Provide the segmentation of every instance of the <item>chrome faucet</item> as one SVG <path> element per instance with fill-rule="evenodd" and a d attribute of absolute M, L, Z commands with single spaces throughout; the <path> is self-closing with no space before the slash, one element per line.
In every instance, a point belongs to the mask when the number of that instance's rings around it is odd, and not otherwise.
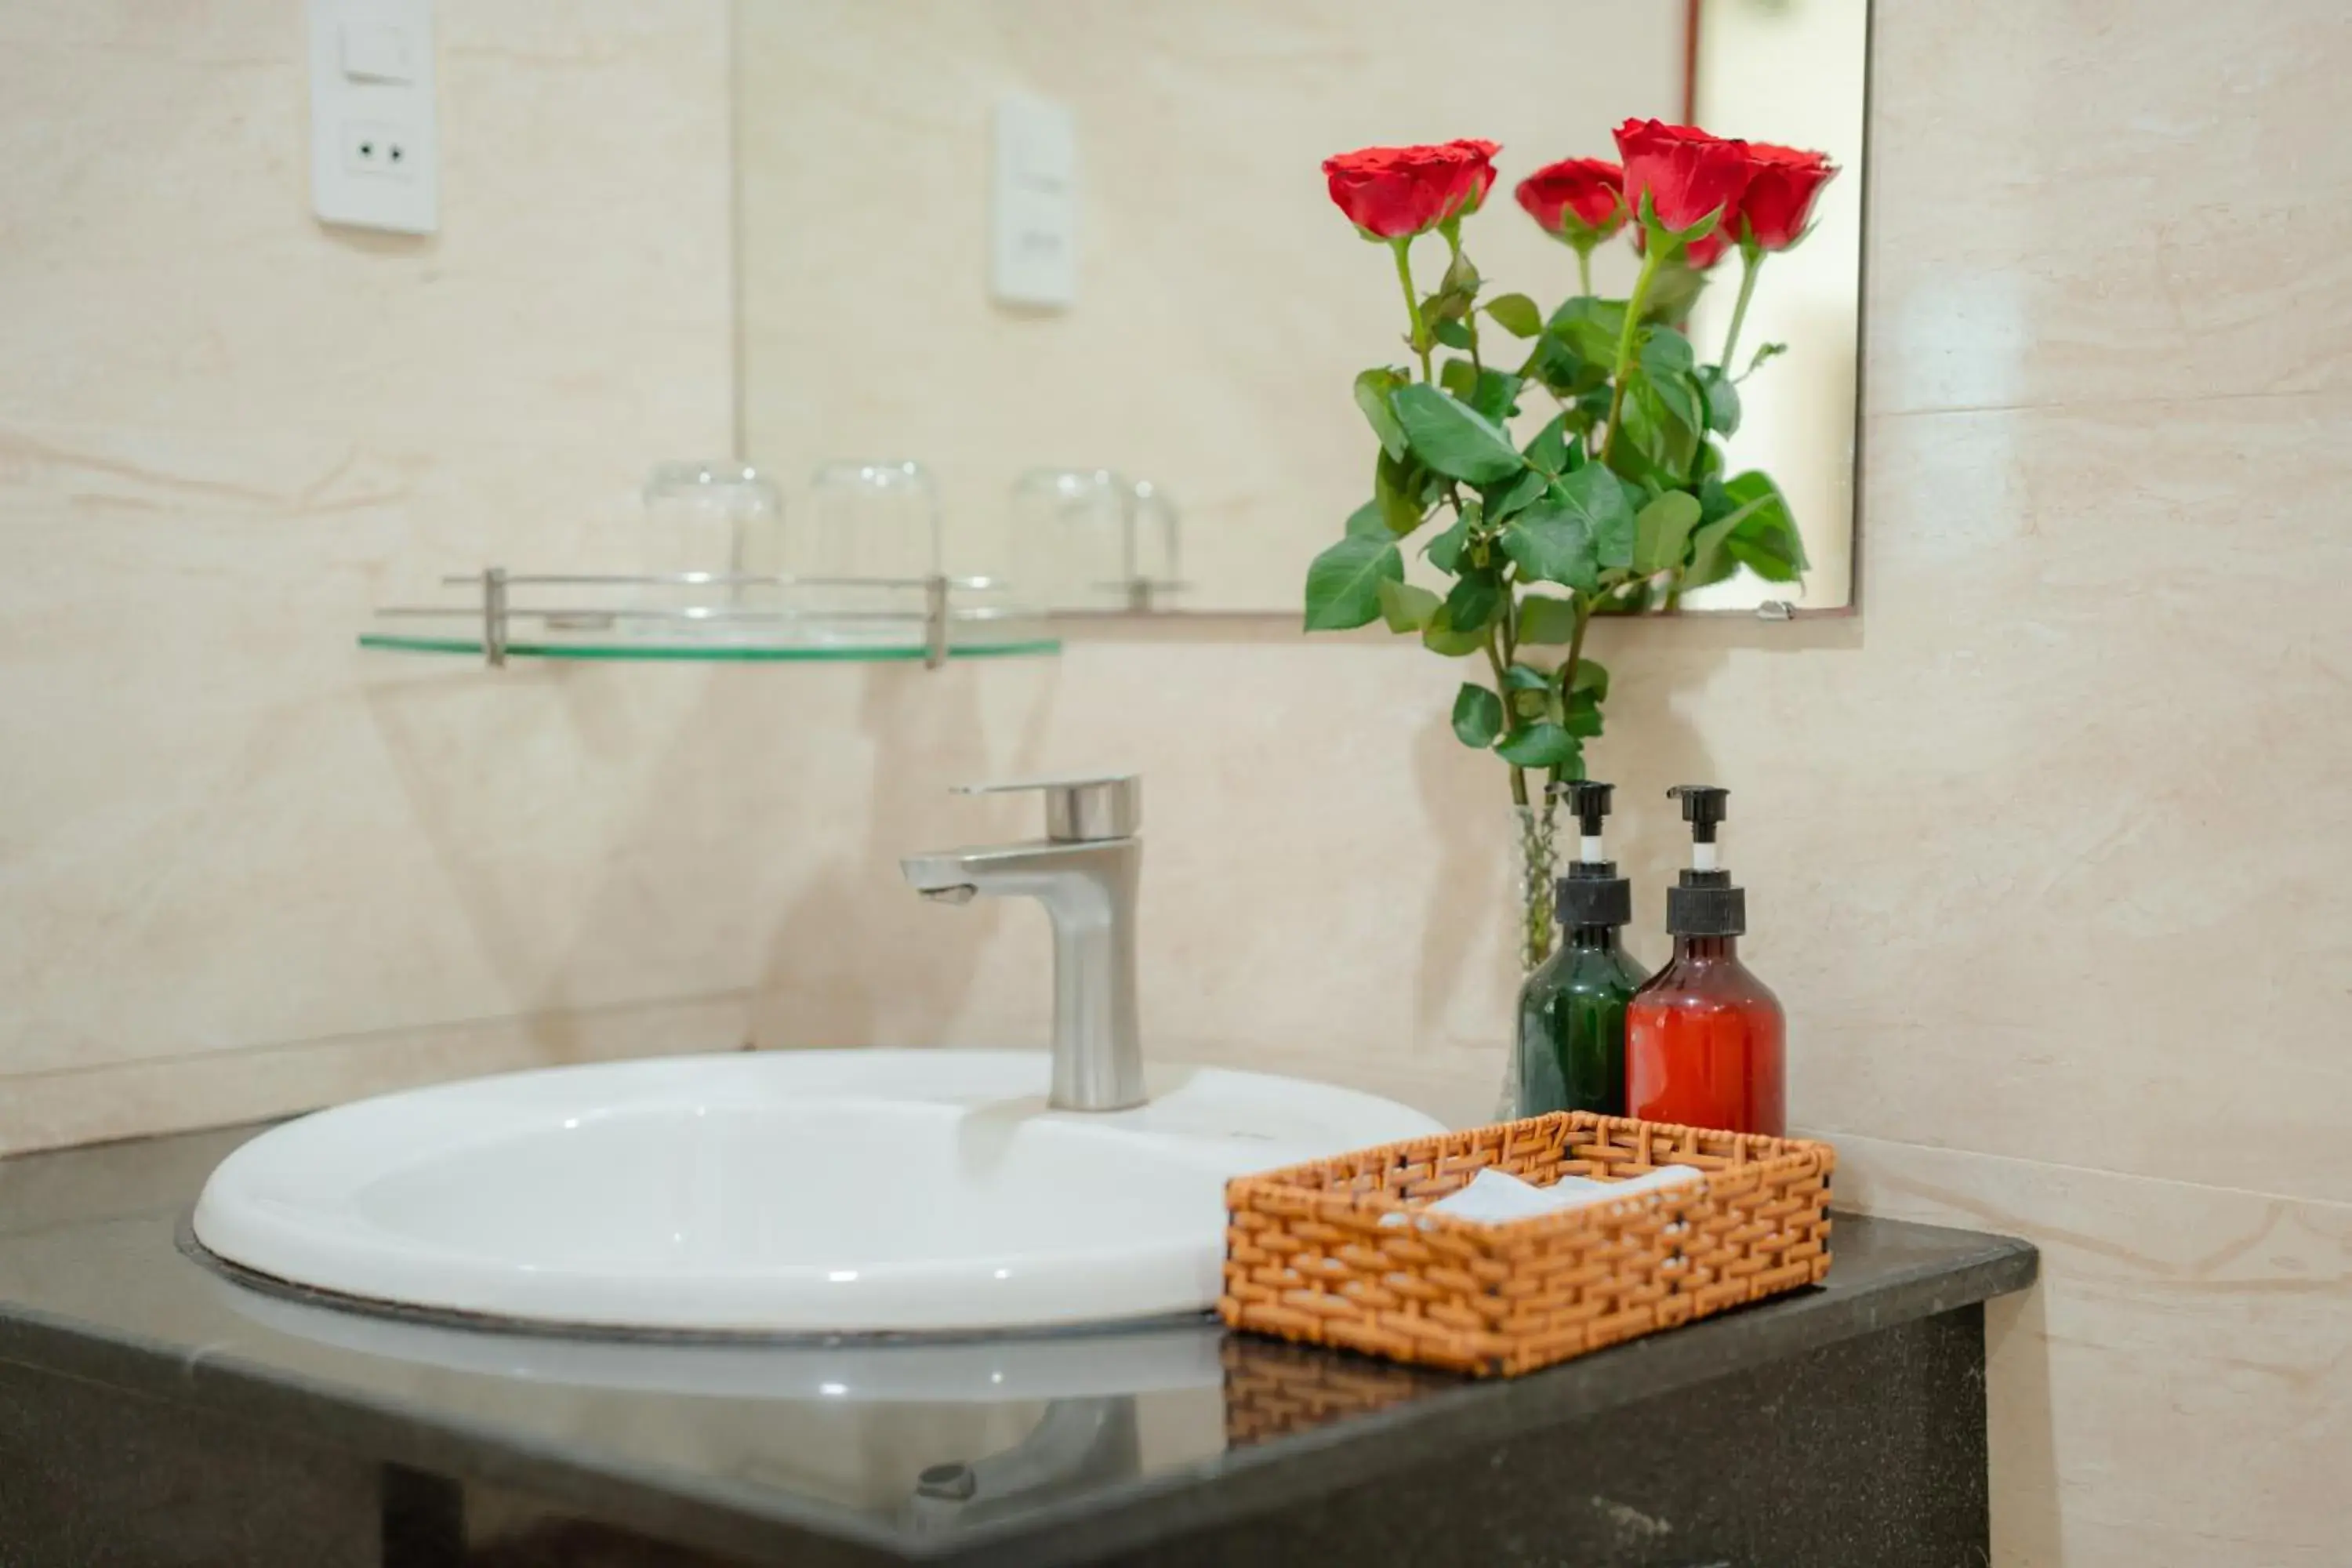
<path fill-rule="evenodd" d="M 1045 792 L 1048 834 L 1045 840 L 909 855 L 900 863 L 908 882 L 928 900 L 961 904 L 982 893 L 1032 897 L 1045 905 L 1055 938 L 1055 1000 L 1050 1105 L 1062 1110 L 1105 1111 L 1131 1108 L 1146 1100 L 1137 1006 L 1135 923 L 1141 851 L 1139 778 L 1130 774 L 1027 781 L 960 787 L 957 793 L 976 795 L 1034 789 Z"/>

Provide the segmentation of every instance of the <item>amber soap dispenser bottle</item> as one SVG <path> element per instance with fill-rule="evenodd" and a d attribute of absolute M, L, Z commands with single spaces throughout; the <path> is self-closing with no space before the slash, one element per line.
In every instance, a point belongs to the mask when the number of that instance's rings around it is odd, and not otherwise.
<path fill-rule="evenodd" d="M 1667 793 L 1679 801 L 1693 838 L 1691 865 L 1668 891 L 1666 927 L 1675 942 L 1674 957 L 1633 996 L 1626 1014 L 1627 1114 L 1643 1120 L 1777 1136 L 1785 1134 L 1784 1015 L 1774 994 L 1738 958 L 1738 940 L 1745 931 L 1745 892 L 1718 864 L 1717 829 L 1727 816 L 1728 790 L 1710 785 L 1681 785 Z"/>

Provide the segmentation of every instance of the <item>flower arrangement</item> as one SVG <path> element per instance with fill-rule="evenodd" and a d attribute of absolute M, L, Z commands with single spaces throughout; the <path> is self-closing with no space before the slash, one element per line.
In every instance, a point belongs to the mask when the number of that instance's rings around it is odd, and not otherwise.
<path fill-rule="evenodd" d="M 1526 916 L 1521 958 L 1530 968 L 1550 950 L 1551 785 L 1583 776 L 1583 744 L 1601 734 L 1609 673 L 1582 651 L 1594 616 L 1673 608 L 1685 590 L 1726 579 L 1742 563 L 1770 582 L 1797 580 L 1807 561 L 1780 488 L 1763 472 L 1728 473 L 1719 441 L 1739 427 L 1741 383 L 1784 346 L 1767 342 L 1735 374 L 1738 336 L 1764 258 L 1802 239 L 1817 196 L 1837 170 L 1825 154 L 1717 137 L 1696 128 L 1629 119 L 1614 134 L 1621 163 L 1576 157 L 1536 170 L 1515 188 L 1519 206 L 1577 256 L 1577 290 L 1548 313 L 1524 292 L 1482 297 L 1485 281 L 1463 246 L 1463 222 L 1481 209 L 1496 178 L 1493 142 L 1360 150 L 1324 162 L 1330 197 L 1365 239 L 1389 247 L 1404 300 L 1411 363 L 1378 365 L 1357 375 L 1353 395 L 1378 442 L 1371 496 L 1307 572 L 1307 629 L 1358 628 L 1378 619 L 1447 658 L 1484 657 L 1491 679 L 1465 680 L 1453 702 L 1452 727 L 1462 743 L 1500 756 L 1522 821 Z M 1710 269 L 1735 248 L 1742 262 L 1738 294 L 1720 353 L 1703 362 L 1682 328 Z M 1622 233 L 1642 256 L 1629 299 L 1596 298 L 1590 275 L 1593 251 Z M 1420 552 L 1448 582 L 1443 594 L 1405 582 L 1401 543 L 1440 519 Z M 1412 242 L 1435 233 L 1448 258 L 1434 290 L 1423 294 L 1413 280 Z M 1521 445 L 1507 426 L 1539 392 L 1557 410 Z M 1480 317 L 1527 347 L 1496 364 L 1480 337 Z"/>

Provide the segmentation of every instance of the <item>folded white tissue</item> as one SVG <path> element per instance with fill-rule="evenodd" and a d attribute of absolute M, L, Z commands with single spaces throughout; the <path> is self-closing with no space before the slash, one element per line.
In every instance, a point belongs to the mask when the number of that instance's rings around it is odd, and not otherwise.
<path fill-rule="evenodd" d="M 1549 1186 L 1538 1186 L 1494 1168 L 1482 1169 L 1463 1188 L 1425 1206 L 1424 1212 L 1495 1224 L 1641 1195 L 1699 1181 L 1704 1173 L 1693 1167 L 1671 1164 L 1621 1182 L 1601 1182 L 1566 1174 Z M 1409 1216 L 1401 1213 L 1383 1216 L 1382 1225 L 1403 1225 Z"/>

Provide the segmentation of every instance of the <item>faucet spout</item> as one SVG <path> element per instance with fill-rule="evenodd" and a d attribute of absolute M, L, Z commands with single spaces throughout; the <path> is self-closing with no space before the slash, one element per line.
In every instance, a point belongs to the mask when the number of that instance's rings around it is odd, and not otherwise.
<path fill-rule="evenodd" d="M 960 903 L 978 895 L 1034 898 L 1045 906 L 1054 930 L 1055 996 L 1050 1103 L 1058 1110 L 1117 1111 L 1145 1100 L 1136 982 L 1136 912 L 1142 841 L 1139 835 L 1121 837 L 1071 841 L 1048 840 L 918 854 L 902 858 L 901 869 L 910 886 L 929 900 Z"/>

